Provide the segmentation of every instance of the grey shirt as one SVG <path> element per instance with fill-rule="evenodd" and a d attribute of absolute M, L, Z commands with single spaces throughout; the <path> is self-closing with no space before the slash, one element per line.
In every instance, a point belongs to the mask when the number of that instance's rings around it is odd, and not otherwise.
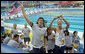
<path fill-rule="evenodd" d="M 45 37 L 48 37 L 47 44 L 47 50 L 54 49 L 55 42 L 56 41 L 52 39 L 52 36 L 55 36 L 55 33 L 51 33 L 51 35 L 47 36 L 47 32 L 45 35 Z"/>
<path fill-rule="evenodd" d="M 33 32 L 32 30 L 33 34 L 32 43 L 32 45 L 39 48 L 43 46 L 44 44 L 44 40 L 43 40 L 45 33 L 46 29 L 44 28 L 38 28 L 40 27 L 36 24 L 33 24 L 32 28 Z"/>
<path fill-rule="evenodd" d="M 70 47 L 72 47 L 72 36 L 73 34 L 69 32 L 69 36 L 65 36 L 64 34 L 65 38 L 65 46 Z"/>
<path fill-rule="evenodd" d="M 9 40 L 13 39 L 7 36 L 4 40 L 3 43 L 7 44 L 9 41 Z"/>
<path fill-rule="evenodd" d="M 25 38 L 30 36 L 29 35 L 30 30 L 27 26 L 27 28 L 23 28 L 22 32 L 23 30 L 25 33 L 24 34 Z"/>
<path fill-rule="evenodd" d="M 7 45 L 15 47 L 15 48 L 19 48 L 20 47 L 18 42 L 17 42 L 14 40 L 10 40 Z"/>

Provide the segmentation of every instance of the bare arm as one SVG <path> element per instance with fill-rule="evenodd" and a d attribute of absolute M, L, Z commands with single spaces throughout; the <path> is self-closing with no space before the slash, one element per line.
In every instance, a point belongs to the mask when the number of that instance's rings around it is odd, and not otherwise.
<path fill-rule="evenodd" d="M 60 17 L 63 19 L 66 24 L 67 24 L 66 29 L 68 29 L 70 25 L 66 19 L 61 15 Z"/>
<path fill-rule="evenodd" d="M 45 52 L 47 48 L 47 38 L 45 38 Z"/>
<path fill-rule="evenodd" d="M 51 22 L 49 26 L 49 28 L 50 26 L 52 30 L 56 30 L 56 28 L 51 26 L 53 25 L 52 24 L 54 21 L 55 20 L 58 18 L 54 18 Z"/>
<path fill-rule="evenodd" d="M 27 16 L 24 10 L 24 7 L 22 7 L 22 11 L 25 18 L 29 25 L 32 27 L 33 23 Z"/>
<path fill-rule="evenodd" d="M 50 24 L 49 27 L 52 27 L 52 23 L 54 22 L 54 19 L 53 19 Z"/>
<path fill-rule="evenodd" d="M 26 44 L 22 43 L 21 44 L 22 46 L 26 48 L 28 46 Z"/>

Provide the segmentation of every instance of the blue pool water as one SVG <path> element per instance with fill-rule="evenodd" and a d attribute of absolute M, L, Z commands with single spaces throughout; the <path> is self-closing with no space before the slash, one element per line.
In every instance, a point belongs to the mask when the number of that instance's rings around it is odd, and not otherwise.
<path fill-rule="evenodd" d="M 39 14 L 35 14 L 31 16 L 28 16 L 28 17 L 33 23 L 37 23 L 36 22 L 39 17 L 43 17 L 47 22 L 47 25 L 49 25 L 51 21 L 52 21 L 55 16 L 58 16 L 62 14 L 64 17 L 70 24 L 69 30 L 72 31 L 84 32 L 84 9 L 57 9 L 59 10 L 51 11 Z M 23 24 L 27 23 L 25 19 L 26 18 L 13 18 L 16 20 L 6 20 L 3 22 L 15 24 L 13 23 L 18 24 L 24 25 Z M 52 25 L 53 27 L 57 27 L 57 21 L 56 19 Z M 65 23 L 63 20 L 63 27 L 67 25 Z"/>

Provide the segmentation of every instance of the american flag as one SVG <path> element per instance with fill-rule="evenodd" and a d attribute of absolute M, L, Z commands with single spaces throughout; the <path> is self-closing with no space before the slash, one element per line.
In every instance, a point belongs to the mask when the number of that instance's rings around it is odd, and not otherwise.
<path fill-rule="evenodd" d="M 21 9 L 21 4 L 19 2 L 15 2 L 15 4 L 13 6 L 12 10 L 9 12 L 11 16 L 12 15 L 18 13 Z"/>

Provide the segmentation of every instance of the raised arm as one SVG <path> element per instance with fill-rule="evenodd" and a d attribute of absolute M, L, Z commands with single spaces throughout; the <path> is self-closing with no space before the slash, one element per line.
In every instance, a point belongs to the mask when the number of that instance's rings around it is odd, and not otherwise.
<path fill-rule="evenodd" d="M 55 30 L 57 28 L 53 27 L 52 28 L 52 24 L 54 21 L 55 20 L 58 18 L 54 18 L 51 22 L 49 26 L 50 28 L 51 26 L 52 30 Z"/>
<path fill-rule="evenodd" d="M 32 27 L 33 23 L 27 16 L 24 10 L 24 7 L 22 5 L 22 11 L 25 18 L 29 25 Z"/>
<path fill-rule="evenodd" d="M 66 28 L 67 29 L 68 29 L 70 25 L 66 19 L 61 15 L 60 16 L 64 21 L 67 25 Z"/>

